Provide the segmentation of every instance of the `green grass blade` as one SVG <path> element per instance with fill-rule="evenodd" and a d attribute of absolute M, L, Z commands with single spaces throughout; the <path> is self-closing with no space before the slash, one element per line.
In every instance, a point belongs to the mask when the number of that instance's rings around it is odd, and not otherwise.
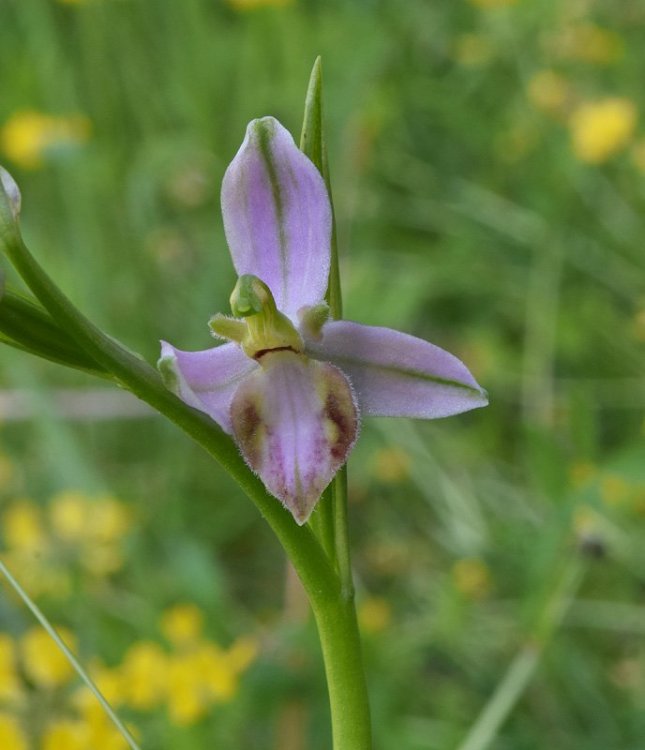
<path fill-rule="evenodd" d="M 62 640 L 44 614 L 19 584 L 0 559 L 0 571 L 39 623 L 45 630 L 82 680 L 96 698 L 112 722 L 128 744 L 131 750 L 142 750 L 95 684 L 70 650 Z"/>

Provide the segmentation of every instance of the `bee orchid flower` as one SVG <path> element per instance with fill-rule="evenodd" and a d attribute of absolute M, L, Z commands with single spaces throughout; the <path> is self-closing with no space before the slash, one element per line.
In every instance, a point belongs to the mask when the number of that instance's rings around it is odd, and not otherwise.
<path fill-rule="evenodd" d="M 326 486 L 345 462 L 357 438 L 361 416 L 399 416 L 429 419 L 448 416 L 487 405 L 486 395 L 461 360 L 431 343 L 398 331 L 330 318 L 324 299 L 330 270 L 332 213 L 326 185 L 315 165 L 299 150 L 289 132 L 274 118 L 267 117 L 250 122 L 243 144 L 225 173 L 222 189 L 222 209 L 226 237 L 239 279 L 231 296 L 232 317 L 217 314 L 209 321 L 212 334 L 228 342 L 200 352 L 182 351 L 163 341 L 159 368 L 166 383 L 185 403 L 206 413 L 233 437 L 249 467 L 258 474 L 269 492 L 284 504 L 299 525 L 305 523 Z"/>

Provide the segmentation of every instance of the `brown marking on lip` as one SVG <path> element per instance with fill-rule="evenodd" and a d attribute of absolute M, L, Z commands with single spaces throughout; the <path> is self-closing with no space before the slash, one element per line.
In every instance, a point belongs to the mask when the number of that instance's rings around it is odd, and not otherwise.
<path fill-rule="evenodd" d="M 325 401 L 324 412 L 325 417 L 334 425 L 334 437 L 329 447 L 330 453 L 334 461 L 342 464 L 345 460 L 350 449 L 356 437 L 357 427 L 357 416 L 349 387 L 344 378 L 338 373 L 334 371 L 333 376 L 337 382 L 335 387 L 328 390 Z"/>
<path fill-rule="evenodd" d="M 231 414 L 234 432 L 239 443 L 243 447 L 247 460 L 251 467 L 257 470 L 261 459 L 261 445 L 263 433 L 261 416 L 256 404 L 252 399 L 242 399 L 238 404 L 234 402 Z"/>
<path fill-rule="evenodd" d="M 272 352 L 286 351 L 290 351 L 294 353 L 298 353 L 293 347 L 287 346 L 282 346 L 284 347 L 279 347 L 260 350 L 254 354 L 254 359 L 258 360 L 265 355 Z"/>

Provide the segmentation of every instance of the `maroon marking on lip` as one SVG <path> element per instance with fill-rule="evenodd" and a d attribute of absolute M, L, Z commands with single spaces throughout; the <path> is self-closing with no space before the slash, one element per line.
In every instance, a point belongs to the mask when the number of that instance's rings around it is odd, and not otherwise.
<path fill-rule="evenodd" d="M 257 361 L 263 356 L 267 354 L 272 352 L 285 351 L 290 351 L 297 354 L 296 350 L 289 346 L 282 346 L 284 347 L 279 347 L 260 350 L 255 353 L 254 357 Z"/>
<path fill-rule="evenodd" d="M 348 415 L 343 409 L 341 403 L 336 395 L 331 391 L 327 396 L 325 406 L 325 412 L 328 418 L 335 424 L 338 429 L 337 437 L 333 445 L 330 446 L 330 452 L 333 459 L 338 462 L 344 462 L 348 452 L 348 450 L 354 439 L 356 434 L 356 420 L 355 415 Z"/>

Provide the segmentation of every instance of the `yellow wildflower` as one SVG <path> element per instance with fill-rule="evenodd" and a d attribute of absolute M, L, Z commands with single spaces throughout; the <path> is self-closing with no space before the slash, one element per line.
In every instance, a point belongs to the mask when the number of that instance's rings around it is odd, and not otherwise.
<path fill-rule="evenodd" d="M 131 525 L 131 516 L 127 507 L 121 502 L 110 496 L 106 495 L 98 498 L 90 504 L 90 536 L 99 541 L 114 541 L 120 539 L 129 529 Z"/>
<path fill-rule="evenodd" d="M 4 713 L 0 713 L 0 748 L 14 750 L 27 750 L 28 746 L 25 734 L 18 723 L 15 718 L 8 714 Z"/>
<path fill-rule="evenodd" d="M 380 597 L 368 597 L 359 604 L 358 611 L 358 619 L 360 628 L 363 632 L 373 634 L 381 632 L 387 628 L 391 621 L 392 615 L 390 604 L 384 599 Z"/>
<path fill-rule="evenodd" d="M 102 694 L 114 709 L 123 703 L 124 697 L 123 675 L 116 669 L 112 669 L 99 665 L 94 665 L 91 670 L 91 675 L 93 680 Z M 73 695 L 73 705 L 87 725 L 92 726 L 101 724 L 105 716 L 104 709 L 89 688 L 83 685 Z"/>
<path fill-rule="evenodd" d="M 51 500 L 50 511 L 50 520 L 53 529 L 60 538 L 66 541 L 78 541 L 86 535 L 90 514 L 90 509 L 87 497 L 84 493 L 74 490 L 67 490 L 56 494 Z"/>
<path fill-rule="evenodd" d="M 295 0 L 227 0 L 228 5 L 236 10 L 241 11 L 253 10 L 253 9 L 265 7 L 285 7 L 293 4 Z"/>
<path fill-rule="evenodd" d="M 125 655 L 121 669 L 124 701 L 136 709 L 146 710 L 157 706 L 163 699 L 167 680 L 168 658 L 159 645 L 149 641 L 140 641 L 132 646 Z"/>
<path fill-rule="evenodd" d="M 601 495 L 603 502 L 609 505 L 617 505 L 622 503 L 629 497 L 631 489 L 629 484 L 622 476 L 615 474 L 606 474 L 601 481 Z"/>
<path fill-rule="evenodd" d="M 0 633 L 0 701 L 10 701 L 20 697 L 22 690 L 16 669 L 16 651 L 14 643 L 11 637 L 4 633 Z M 0 747 L 4 747 L 1 742 Z"/>
<path fill-rule="evenodd" d="M 200 609 L 196 605 L 195 604 L 179 604 L 165 611 L 162 616 L 161 623 L 161 630 L 169 642 L 176 646 L 182 646 L 196 641 L 201 634 L 203 626 L 203 615 Z"/>
<path fill-rule="evenodd" d="M 168 689 L 167 702 L 169 715 L 173 723 L 183 726 L 191 724 L 200 719 L 205 713 L 208 706 L 208 694 L 206 682 L 204 678 L 205 669 L 204 654 L 201 649 L 192 653 L 176 655 L 170 658 L 167 674 Z"/>
<path fill-rule="evenodd" d="M 455 60 L 462 65 L 467 66 L 479 66 L 489 62 L 493 54 L 493 49 L 488 39 L 479 34 L 471 33 L 466 33 L 458 36 L 455 42 L 454 55 Z"/>
<path fill-rule="evenodd" d="M 73 669 L 65 656 L 48 634 L 40 626 L 36 626 L 25 634 L 21 640 L 20 646 L 24 668 L 28 676 L 36 685 L 47 688 L 57 687 L 67 682 L 74 674 Z M 75 639 L 67 628 L 57 628 L 58 634 L 70 648 L 74 647 Z"/>
<path fill-rule="evenodd" d="M 624 46 L 619 34 L 590 23 L 582 23 L 571 26 L 556 36 L 551 45 L 560 56 L 566 58 L 594 64 L 603 65 L 614 63 L 622 57 L 624 52 Z"/>
<path fill-rule="evenodd" d="M 117 543 L 110 542 L 106 543 L 99 543 L 88 541 L 81 553 L 80 558 L 82 565 L 91 573 L 97 576 L 107 575 L 120 569 L 123 565 L 124 559 L 123 554 Z"/>
<path fill-rule="evenodd" d="M 453 582 L 456 589 L 465 596 L 471 598 L 481 598 L 486 596 L 489 592 L 491 588 L 491 578 L 489 570 L 485 563 L 481 560 L 476 558 L 464 558 L 454 563 L 451 573 Z"/>
<path fill-rule="evenodd" d="M 374 458 L 375 462 L 375 474 L 382 483 L 395 484 L 403 481 L 408 478 L 410 472 L 411 460 L 410 455 L 400 448 L 396 447 L 389 447 L 378 450 L 375 454 Z"/>
<path fill-rule="evenodd" d="M 45 534 L 42 526 L 40 510 L 33 502 L 27 499 L 21 499 L 14 502 L 4 513 L 2 519 L 2 527 L 6 544 L 9 549 L 32 553 L 42 550 L 45 543 Z"/>
<path fill-rule="evenodd" d="M 531 103 L 539 110 L 552 114 L 560 112 L 565 104 L 568 96 L 568 85 L 565 79 L 559 74 L 552 70 L 546 69 L 536 72 L 528 83 L 528 97 Z"/>
<path fill-rule="evenodd" d="M 582 487 L 588 484 L 590 480 L 594 478 L 597 470 L 593 463 L 584 461 L 573 463 L 569 470 L 569 476 L 573 487 L 577 489 Z"/>
<path fill-rule="evenodd" d="M 42 750 L 84 750 L 87 746 L 87 729 L 85 725 L 79 721 L 67 720 L 58 720 L 49 725 L 43 734 L 42 743 Z"/>
<path fill-rule="evenodd" d="M 66 146 L 83 143 L 88 139 L 90 129 L 89 120 L 82 115 L 60 116 L 49 115 L 36 111 L 28 110 L 14 113 L 6 122 L 0 131 L 0 147 L 7 157 L 24 169 L 34 169 L 42 166 L 47 151 L 53 147 Z"/>
<path fill-rule="evenodd" d="M 571 131 L 573 149 L 577 157 L 584 162 L 593 163 L 603 162 L 625 147 L 631 138 L 636 125 L 637 115 L 635 106 L 630 99 L 616 97 L 583 104 L 576 109 L 572 115 L 569 123 Z"/>
<path fill-rule="evenodd" d="M 196 652 L 203 667 L 203 679 L 211 697 L 216 702 L 225 702 L 231 700 L 237 692 L 239 683 L 239 676 L 247 668 L 256 657 L 258 650 L 257 642 L 251 638 L 240 638 L 227 651 L 212 643 L 203 643 Z"/>
<path fill-rule="evenodd" d="M 96 714 L 94 718 L 87 724 L 87 732 L 88 740 L 84 748 L 95 750 L 128 750 L 129 746 L 127 742 L 106 715 L 104 711 Z M 136 734 L 131 727 L 127 727 L 135 737 Z"/>

